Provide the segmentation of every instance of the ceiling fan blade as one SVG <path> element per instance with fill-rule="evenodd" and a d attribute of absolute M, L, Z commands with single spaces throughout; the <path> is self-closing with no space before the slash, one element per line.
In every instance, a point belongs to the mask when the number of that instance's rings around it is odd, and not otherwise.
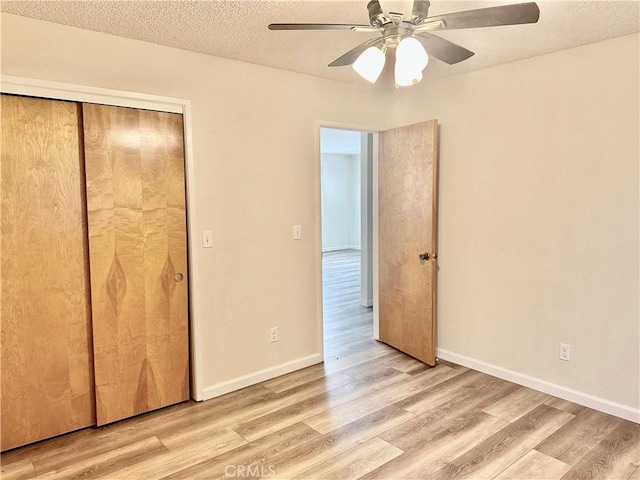
<path fill-rule="evenodd" d="M 426 32 L 423 32 L 416 35 L 425 48 L 429 55 L 433 56 L 446 63 L 451 65 L 467 59 L 474 55 L 474 52 L 467 49 L 454 43 Z"/>
<path fill-rule="evenodd" d="M 426 22 L 442 21 L 445 23 L 440 29 L 459 29 L 511 25 L 532 23 L 536 23 L 539 18 L 540 12 L 536 3 L 526 3 L 492 7 L 447 14 L 426 18 Z"/>
<path fill-rule="evenodd" d="M 342 30 L 367 29 L 367 30 L 373 28 L 369 25 L 343 24 L 323 24 L 301 23 L 275 23 L 268 26 L 269 30 Z"/>
<path fill-rule="evenodd" d="M 345 66 L 353 64 L 358 57 L 363 52 L 368 48 L 372 46 L 376 46 L 384 44 L 384 39 L 381 37 L 377 38 L 371 39 L 357 46 L 329 64 L 329 67 Z"/>

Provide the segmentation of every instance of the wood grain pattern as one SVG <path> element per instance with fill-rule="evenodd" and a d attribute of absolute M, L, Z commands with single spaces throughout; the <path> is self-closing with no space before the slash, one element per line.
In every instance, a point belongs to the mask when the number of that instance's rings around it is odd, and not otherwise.
<path fill-rule="evenodd" d="M 282 392 L 303 384 L 325 377 L 324 365 L 320 364 L 295 372 L 289 376 L 278 377 L 263 383 L 265 387 L 277 393 Z"/>
<path fill-rule="evenodd" d="M 587 408 L 569 401 L 555 397 L 551 397 L 544 403 L 555 408 L 566 411 L 575 415 L 577 415 L 585 411 Z"/>
<path fill-rule="evenodd" d="M 395 383 L 404 378 L 405 375 L 392 369 L 384 369 L 369 376 L 313 397 L 305 399 L 249 421 L 241 423 L 235 430 L 240 434 L 251 441 L 273 432 L 286 425 L 291 425 L 317 414 L 346 403 L 361 396 L 372 392 L 381 385 Z"/>
<path fill-rule="evenodd" d="M 178 418 L 184 420 L 184 403 L 177 406 L 172 410 L 170 415 L 165 414 L 161 416 L 159 411 L 148 414 L 140 418 L 135 427 L 128 425 L 123 428 L 114 428 L 107 427 L 86 429 L 76 432 L 72 435 L 65 435 L 42 442 L 26 446 L 3 455 L 3 461 L 8 459 L 29 458 L 33 461 L 36 471 L 41 473 L 60 470 L 83 461 L 89 461 L 93 458 L 97 458 L 111 451 L 122 448 L 153 436 L 173 427 Z"/>
<path fill-rule="evenodd" d="M 640 465 L 640 425 L 630 422 L 622 421 L 620 425 L 612 431 L 583 457 L 563 476 L 561 480 L 596 479 L 628 479 Z"/>
<path fill-rule="evenodd" d="M 381 433 L 410 419 L 413 415 L 392 405 L 368 415 L 318 438 L 313 439 L 307 442 L 301 442 L 285 454 L 279 454 L 269 459 L 269 464 L 274 466 L 275 474 L 274 478 L 284 479 L 294 478 L 302 474 L 309 469 L 314 468 L 363 443 L 377 436 Z"/>
<path fill-rule="evenodd" d="M 2 378 L 1 449 L 4 450 L 94 424 L 93 376 L 90 331 L 88 267 L 82 157 L 80 152 L 79 107 L 75 103 L 2 95 L 2 187 L 1 268 Z"/>
<path fill-rule="evenodd" d="M 278 455 L 285 455 L 292 451 L 297 445 L 306 443 L 321 436 L 303 423 L 298 423 L 282 429 L 275 433 L 267 435 L 255 441 L 219 455 L 194 464 L 177 472 L 160 477 L 168 479 L 223 478 L 236 475 L 225 475 L 226 472 L 236 473 L 239 468 L 258 467 Z M 240 475 L 245 478 L 251 478 L 251 475 Z"/>
<path fill-rule="evenodd" d="M 505 421 L 481 412 L 475 411 L 460 417 L 446 417 L 444 422 L 438 422 L 434 425 L 430 424 L 425 416 L 415 418 L 405 423 L 426 427 L 418 430 L 412 430 L 414 443 L 405 439 L 403 442 L 405 453 L 379 467 L 362 478 L 368 479 L 413 478 L 417 479 L 440 478 L 435 476 L 438 471 L 459 456 L 463 454 L 506 426 Z M 398 441 L 400 437 L 391 436 L 397 440 L 389 440 L 390 443 L 403 448 Z M 404 424 L 391 430 L 397 432 L 405 426 Z M 383 437 L 390 436 L 386 433 Z"/>
<path fill-rule="evenodd" d="M 519 480 L 523 479 L 538 480 L 556 480 L 561 478 L 571 467 L 563 462 L 543 454 L 535 450 L 531 450 L 496 477 L 496 479 L 503 480 Z"/>
<path fill-rule="evenodd" d="M 150 437 L 122 447 L 105 452 L 97 456 L 80 461 L 69 462 L 64 468 L 46 472 L 38 472 L 38 478 L 63 479 L 78 478 L 90 479 L 106 476 L 113 478 L 113 472 L 121 468 L 122 465 L 132 461 L 141 462 L 148 458 L 153 458 L 166 452 L 166 448 L 162 444 L 156 437 Z"/>
<path fill-rule="evenodd" d="M 327 318 L 332 333 L 326 335 L 326 353 L 329 360 L 342 348 L 336 338 L 348 338 L 355 352 L 384 348 L 387 353 L 358 363 L 335 363 L 329 372 L 321 364 L 201 403 L 186 402 L 95 429 L 87 429 L 2 454 L 2 469 L 33 479 L 37 475 L 59 478 L 158 479 L 270 478 L 413 479 L 480 478 L 557 479 L 573 467 L 535 450 L 549 440 L 559 446 L 581 432 L 601 431 L 598 442 L 576 461 L 571 478 L 608 478 L 637 480 L 636 452 L 640 449 L 638 425 L 565 402 L 549 400 L 530 410 L 532 394 L 518 393 L 524 387 L 446 362 L 438 363 L 436 367 L 407 374 L 407 367 L 416 360 L 372 339 L 371 310 L 359 306 L 359 289 L 345 295 L 327 283 L 325 301 L 335 307 Z M 323 434 L 306 425 L 322 408 L 325 420 L 335 411 L 339 426 Z M 347 256 L 359 263 L 359 254 L 341 252 L 325 255 L 325 264 L 349 263 Z M 518 404 L 529 411 L 512 422 L 485 412 L 512 412 Z M 254 424 L 252 440 L 243 438 L 241 431 Z M 449 376 L 454 369 L 459 373 L 433 385 L 443 371 Z M 373 411 L 361 417 L 357 406 L 371 407 Z M 375 394 L 379 404 L 368 401 Z M 407 398 L 405 388 L 414 389 Z M 351 272 L 344 280 L 351 282 Z"/>
<path fill-rule="evenodd" d="M 506 420 L 512 422 L 516 420 L 546 401 L 552 396 L 524 387 L 511 393 L 507 396 L 487 407 L 484 411 L 492 415 Z"/>
<path fill-rule="evenodd" d="M 397 388 L 391 390 L 387 389 L 380 389 L 373 391 L 364 397 L 360 397 L 351 401 L 335 407 L 327 411 L 317 414 L 306 419 L 305 423 L 321 433 L 325 434 L 341 426 L 346 425 L 375 411 L 424 391 L 461 373 L 443 365 L 440 369 L 430 369 L 397 382 Z"/>
<path fill-rule="evenodd" d="M 437 122 L 434 120 L 379 133 L 378 192 L 379 322 L 380 340 L 430 365 L 435 365 L 435 314 L 436 260 L 420 261 L 419 255 L 426 252 L 430 254 L 436 253 L 437 195 Z"/>
<path fill-rule="evenodd" d="M 83 104 L 92 301 L 97 417 L 99 425 L 186 400 L 188 396 L 188 341 L 186 224 L 182 116 L 175 114 L 89 104 Z M 173 279 L 180 272 L 184 279 L 179 283 Z"/>
<path fill-rule="evenodd" d="M 574 417 L 569 413 L 560 411 L 545 405 L 541 405 L 507 426 L 457 458 L 435 473 L 434 477 L 442 480 L 467 478 L 478 479 L 490 479 L 495 477 L 529 451 L 543 439 L 551 434 Z"/>
<path fill-rule="evenodd" d="M 165 475 L 169 475 L 227 452 L 247 443 L 247 441 L 233 431 L 226 430 L 213 432 L 206 437 L 194 442 L 190 441 L 183 441 L 161 454 L 133 462 L 127 467 L 117 469 L 117 477 L 123 479 L 136 479 L 145 480 L 157 476 L 157 472 L 161 471 Z M 114 478 L 112 472 L 98 477 L 106 480 Z M 161 440 L 162 444 L 166 446 L 165 440 Z"/>
<path fill-rule="evenodd" d="M 603 413 L 591 410 L 585 410 L 564 426 L 537 446 L 536 450 L 561 461 L 572 466 L 601 441 L 614 429 L 621 424 L 622 420 Z"/>
<path fill-rule="evenodd" d="M 483 377 L 466 377 L 474 379 L 472 383 L 464 382 L 459 378 L 463 375 L 437 386 L 432 390 L 438 390 L 439 394 L 434 395 L 433 407 L 397 428 L 384 433 L 381 437 L 406 451 L 414 450 L 432 442 L 441 437 L 443 431 L 456 430 L 454 419 L 461 419 L 463 425 L 469 425 L 469 417 L 478 412 L 483 405 L 489 404 L 500 398 L 512 389 L 513 385 L 507 383 L 502 384 Z M 506 427 L 507 421 L 491 417 L 501 421 L 495 423 Z M 406 409 L 407 402 L 403 401 L 398 405 Z"/>
<path fill-rule="evenodd" d="M 18 480 L 32 478 L 35 476 L 35 471 L 31 459 L 27 459 L 6 465 L 3 462 L 0 472 L 0 477 L 4 480 Z"/>
<path fill-rule="evenodd" d="M 403 451 L 384 441 L 377 437 L 375 437 L 322 464 L 314 468 L 303 473 L 295 478 L 300 480 L 309 479 L 341 480 L 347 478 L 359 478 L 377 467 L 386 463 L 395 458 L 403 453 Z"/>
<path fill-rule="evenodd" d="M 490 379 L 485 383 L 478 385 L 477 382 L 481 374 L 473 371 L 467 371 L 442 385 L 436 385 L 435 387 L 413 396 L 401 402 L 403 408 L 415 414 L 422 414 L 427 412 L 431 412 L 436 408 L 446 404 L 448 409 L 455 408 L 459 402 L 465 402 L 469 405 L 477 406 L 484 398 L 486 392 L 493 397 L 493 392 L 500 391 L 504 395 L 507 389 L 501 388 L 507 385 L 497 379 Z"/>

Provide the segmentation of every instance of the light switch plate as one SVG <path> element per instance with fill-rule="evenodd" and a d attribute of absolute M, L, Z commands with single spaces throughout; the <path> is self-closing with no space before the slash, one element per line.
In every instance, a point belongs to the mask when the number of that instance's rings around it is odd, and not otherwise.
<path fill-rule="evenodd" d="M 210 248 L 213 246 L 212 241 L 212 230 L 202 231 L 202 244 L 203 248 Z"/>
<path fill-rule="evenodd" d="M 296 240 L 300 240 L 301 238 L 301 226 L 299 225 L 294 225 L 293 228 L 293 239 Z"/>

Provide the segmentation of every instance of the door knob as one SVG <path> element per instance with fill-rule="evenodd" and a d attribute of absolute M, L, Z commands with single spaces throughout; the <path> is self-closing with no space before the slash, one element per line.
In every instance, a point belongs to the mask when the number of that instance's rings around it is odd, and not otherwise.
<path fill-rule="evenodd" d="M 435 259 L 437 258 L 437 254 L 435 253 L 431 254 L 427 253 L 423 253 L 419 255 L 419 260 L 422 261 L 426 261 L 430 259 Z"/>
<path fill-rule="evenodd" d="M 174 276 L 175 283 L 176 282 L 181 282 L 183 279 L 183 274 L 181 273 L 176 273 Z"/>

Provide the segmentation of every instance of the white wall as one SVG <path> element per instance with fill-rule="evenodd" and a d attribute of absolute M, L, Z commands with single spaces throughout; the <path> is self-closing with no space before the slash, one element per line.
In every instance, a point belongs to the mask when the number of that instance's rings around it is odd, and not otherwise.
<path fill-rule="evenodd" d="M 347 249 L 360 249 L 361 228 L 360 221 L 360 155 L 354 155 L 321 153 L 322 185 L 322 250 L 326 252 Z"/>
<path fill-rule="evenodd" d="M 639 360 L 639 146 L 640 142 L 639 105 L 639 35 L 632 35 L 418 86 L 416 95 L 402 92 L 395 105 L 405 124 L 436 117 L 441 125 L 439 220 L 438 346 L 441 356 L 506 369 L 610 402 L 640 420 Z M 558 360 L 559 342 L 572 344 L 572 362 Z"/>
<path fill-rule="evenodd" d="M 374 127 L 370 119 L 378 118 L 375 97 L 371 90 L 305 76 L 20 17 L 2 13 L 2 74 L 12 75 L 191 99 L 192 107 L 195 185 L 189 185 L 196 200 L 189 208 L 197 226 L 193 236 L 208 228 L 213 231 L 214 248 L 190 251 L 196 269 L 190 273 L 193 305 L 192 314 L 200 320 L 202 335 L 197 341 L 203 356 L 199 382 L 206 397 L 321 359 L 320 322 L 319 196 L 318 133 L 319 120 Z M 269 327 L 279 326 L 280 342 L 269 344 Z M 302 224 L 302 241 L 292 241 L 292 225 Z"/>

